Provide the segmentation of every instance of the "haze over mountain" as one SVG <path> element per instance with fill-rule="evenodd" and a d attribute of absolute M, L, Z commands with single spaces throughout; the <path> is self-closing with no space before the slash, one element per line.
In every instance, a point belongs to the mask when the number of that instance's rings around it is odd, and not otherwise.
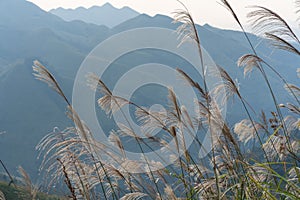
<path fill-rule="evenodd" d="M 94 6 L 87 9 L 83 7 L 81 7 L 74 9 L 69 9 L 59 8 L 50 10 L 49 12 L 56 15 L 60 17 L 66 21 L 80 20 L 85 22 L 87 23 L 91 23 L 99 25 L 104 25 L 111 28 L 126 21 L 139 15 L 139 13 L 128 7 L 124 7 L 120 9 L 114 7 L 109 3 L 107 3 L 102 6 Z"/>
<path fill-rule="evenodd" d="M 59 96 L 44 84 L 34 79 L 32 72 L 32 62 L 37 59 L 47 66 L 55 76 L 70 100 L 74 78 L 79 67 L 84 59 L 91 50 L 102 41 L 114 34 L 135 28 L 148 27 L 163 27 L 175 30 L 179 24 L 172 24 L 172 19 L 166 16 L 158 15 L 152 17 L 142 14 L 128 20 L 116 26 L 108 20 L 113 18 L 114 14 L 106 13 L 105 18 L 109 27 L 85 23 L 84 20 L 67 22 L 52 14 L 44 11 L 35 5 L 23 0 L 0 0 L 0 131 L 6 131 L 5 135 L 0 133 L 0 159 L 6 163 L 9 170 L 16 174 L 17 165 L 21 165 L 29 172 L 32 177 L 37 178 L 37 169 L 40 162 L 36 160 L 37 154 L 34 147 L 46 134 L 52 131 L 55 126 L 62 130 L 72 124 L 69 119 L 65 116 L 66 106 Z M 236 62 L 239 57 L 251 51 L 241 32 L 219 29 L 206 25 L 204 26 L 197 26 L 203 46 L 217 63 L 225 68 L 233 78 L 239 81 L 241 92 L 253 107 L 257 110 L 264 108 L 267 113 L 274 110 L 271 98 L 267 92 L 267 88 L 259 73 L 255 72 L 249 77 L 244 78 L 243 71 L 236 66 Z M 176 58 L 169 53 L 144 49 L 143 53 L 133 52 L 116 60 L 105 78 L 107 85 L 113 86 L 117 78 L 134 66 L 147 63 L 161 63 L 169 66 L 180 67 L 193 76 L 184 60 Z M 274 66 L 283 76 L 295 82 L 297 81 L 296 68 L 300 65 L 300 60 L 282 51 L 274 51 L 269 48 L 266 41 L 251 34 L 250 39 L 255 43 L 258 53 Z M 274 91 L 278 94 L 279 102 L 286 102 L 290 100 L 280 81 L 271 73 L 271 81 L 274 85 Z M 245 117 L 240 115 L 239 104 L 233 111 L 232 101 L 228 106 L 228 113 L 231 125 L 237 120 Z M 155 91 L 150 91 L 151 95 L 142 97 L 138 102 L 148 104 L 157 100 Z M 107 132 L 111 129 L 112 125 L 100 110 L 99 115 Z M 107 52 L 114 51 L 114 49 L 107 49 Z"/>

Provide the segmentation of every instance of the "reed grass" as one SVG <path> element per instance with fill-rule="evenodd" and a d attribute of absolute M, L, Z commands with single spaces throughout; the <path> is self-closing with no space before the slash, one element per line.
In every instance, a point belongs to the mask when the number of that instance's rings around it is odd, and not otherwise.
<path fill-rule="evenodd" d="M 91 88 L 103 95 L 98 101 L 99 107 L 109 115 L 122 110 L 124 105 L 132 105 L 136 110 L 135 116 L 142 124 L 144 130 L 162 129 L 176 144 L 176 151 L 170 151 L 170 157 L 174 158 L 174 164 L 166 168 L 158 169 L 163 163 L 154 163 L 146 158 L 143 145 L 152 150 L 151 146 L 134 131 L 128 119 L 123 115 L 127 124 L 119 124 L 120 130 L 111 130 L 109 139 L 118 150 L 94 140 L 93 135 L 89 129 L 80 118 L 72 106 L 52 74 L 38 61 L 34 61 L 34 68 L 36 78 L 45 82 L 52 88 L 65 100 L 69 112 L 69 116 L 74 123 L 74 127 L 61 131 L 56 129 L 42 140 L 37 147 L 43 160 L 42 169 L 47 171 L 49 184 L 53 184 L 64 180 L 72 199 L 195 199 L 299 199 L 300 193 L 299 145 L 300 116 L 299 100 L 300 90 L 298 86 L 290 84 L 275 68 L 259 57 L 248 35 L 234 10 L 228 1 L 222 0 L 224 7 L 228 9 L 242 30 L 252 51 L 242 57 L 237 61 L 239 66 L 243 66 L 245 75 L 255 69 L 259 70 L 271 95 L 275 110 L 272 114 L 272 118 L 268 119 L 265 113 L 254 110 L 248 101 L 242 95 L 238 86 L 227 71 L 221 67 L 217 68 L 224 81 L 216 85 L 212 92 L 208 92 L 206 80 L 211 74 L 205 73 L 204 68 L 201 42 L 193 18 L 186 7 L 175 13 L 175 23 L 181 23 L 178 30 L 183 42 L 190 40 L 197 44 L 199 56 L 201 60 L 203 83 L 194 80 L 181 69 L 177 70 L 179 75 L 198 93 L 200 98 L 195 101 L 198 107 L 196 119 L 191 118 L 185 107 L 179 105 L 175 92 L 169 87 L 169 99 L 170 103 L 166 114 L 158 112 L 151 112 L 131 101 L 114 95 L 101 79 L 90 73 L 87 81 Z M 300 43 L 297 36 L 287 22 L 276 13 L 266 8 L 257 6 L 248 16 L 252 19 L 255 32 L 261 34 L 272 42 L 273 48 L 277 48 L 291 52 L 296 56 L 300 55 L 299 51 L 290 41 Z M 216 104 L 216 96 L 222 90 L 226 90 L 224 101 L 236 96 L 242 104 L 247 118 L 242 120 L 231 127 L 222 116 L 220 108 Z M 206 161 L 199 159 L 187 148 L 185 139 L 187 135 L 197 135 L 195 124 L 200 124 L 202 129 L 210 130 L 213 149 L 207 153 Z M 287 91 L 294 98 L 295 103 L 278 103 L 277 95 L 269 81 L 269 77 L 264 68 L 268 68 L 279 77 Z M 127 158 L 122 137 L 130 137 L 135 139 L 145 163 L 138 163 Z M 165 149 L 169 150 L 167 140 L 153 136 L 148 136 L 148 140 Z M 144 167 L 148 168 L 148 173 L 138 174 L 131 173 L 128 169 Z M 258 155 L 252 156 L 245 152 L 245 147 L 249 143 L 253 144 L 252 149 Z M 196 136 L 195 142 L 199 151 L 203 146 Z M 292 112 L 287 116 L 283 115 L 282 109 L 287 109 Z M 99 154 L 110 158 L 110 163 Z M 220 131 L 220 135 L 215 134 Z"/>

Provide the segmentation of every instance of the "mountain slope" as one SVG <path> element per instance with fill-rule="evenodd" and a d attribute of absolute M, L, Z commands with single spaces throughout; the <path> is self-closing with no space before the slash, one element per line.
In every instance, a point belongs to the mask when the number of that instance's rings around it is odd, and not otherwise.
<path fill-rule="evenodd" d="M 17 59 L 31 58 L 43 56 L 50 56 L 54 66 L 63 65 L 64 72 L 64 76 L 68 76 L 72 72 L 77 71 L 72 69 L 74 67 L 74 60 L 81 61 L 92 48 L 98 43 L 108 37 L 109 33 L 109 29 L 107 27 L 90 24 L 78 21 L 70 22 L 66 22 L 54 15 L 44 11 L 32 3 L 22 0 L 1 0 L 0 5 L 0 60 L 3 63 L 13 63 Z M 12 13 L 18 13 L 13 16 Z"/>
<path fill-rule="evenodd" d="M 63 101 L 44 84 L 34 79 L 32 72 L 32 64 L 33 60 L 37 59 L 43 62 L 53 72 L 70 99 L 73 79 L 80 64 L 91 49 L 98 43 L 108 36 L 109 32 L 108 28 L 104 26 L 99 26 L 82 22 L 66 22 L 54 15 L 46 12 L 29 2 L 22 0 L 0 0 L 0 7 L 0 106 L 0 131 L 5 130 L 5 134 L 0 134 L 0 158 L 7 163 L 7 166 L 12 173 L 16 174 L 17 166 L 21 165 L 29 172 L 33 179 L 37 178 L 39 163 L 35 146 L 41 138 L 42 138 L 56 126 L 63 129 L 71 124 L 65 115 L 65 105 Z"/>
<path fill-rule="evenodd" d="M 0 116 L 0 131 L 6 131 L 5 135 L 0 133 L 0 158 L 4 160 L 10 171 L 16 172 L 17 165 L 22 165 L 30 174 L 33 178 L 37 178 L 39 161 L 36 160 L 37 153 L 34 147 L 45 134 L 52 131 L 54 127 L 64 128 L 72 125 L 65 115 L 65 103 L 45 84 L 33 79 L 31 66 L 33 60 L 38 59 L 50 69 L 54 74 L 69 98 L 71 97 L 73 80 L 80 65 L 89 52 L 100 42 L 113 35 L 133 28 L 152 27 L 161 27 L 175 30 L 179 24 L 172 24 L 172 19 L 162 15 L 151 17 L 143 14 L 128 20 L 111 29 L 104 26 L 89 24 L 79 21 L 66 22 L 50 13 L 45 12 L 33 4 L 22 0 L 0 0 Z M 236 66 L 237 59 L 245 53 L 251 53 L 249 46 L 243 38 L 243 33 L 236 31 L 229 31 L 207 26 L 197 26 L 203 47 L 208 51 L 216 63 L 224 67 L 234 79 L 239 81 L 241 91 L 256 110 L 264 109 L 268 113 L 274 109 L 270 95 L 260 74 L 256 71 L 249 77 L 244 78 L 243 70 Z M 157 51 L 145 50 L 141 52 L 132 52 L 119 58 L 113 63 L 105 77 L 105 83 L 112 87 L 120 76 L 125 72 L 135 66 L 147 63 L 160 63 L 170 66 L 180 67 L 193 76 L 193 72 L 186 67 L 187 63 L 167 53 Z M 251 39 L 255 44 L 259 53 L 287 78 L 297 83 L 296 68 L 300 64 L 300 60 L 289 54 L 278 51 L 274 51 L 267 46 L 267 42 L 251 34 Z M 283 88 L 282 84 L 274 74 L 270 72 L 270 78 L 280 103 L 290 101 L 289 97 Z M 228 121 L 232 124 L 243 117 L 237 100 L 234 105 L 230 102 L 228 106 Z M 139 103 L 149 104 L 153 101 L 163 101 L 162 95 L 158 96 L 152 90 L 149 95 L 139 94 L 140 99 L 135 100 Z M 100 115 L 107 132 L 112 128 L 107 117 Z M 116 50 L 108 48 L 105 52 L 110 52 Z"/>

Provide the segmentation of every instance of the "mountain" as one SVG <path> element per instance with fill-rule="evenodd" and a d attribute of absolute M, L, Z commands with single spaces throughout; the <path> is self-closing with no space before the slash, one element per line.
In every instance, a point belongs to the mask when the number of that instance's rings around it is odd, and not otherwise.
<path fill-rule="evenodd" d="M 105 39 L 109 34 L 109 29 L 105 26 L 99 26 L 91 24 L 87 24 L 81 21 L 67 22 L 52 14 L 45 12 L 34 4 L 23 0 L 0 0 L 0 42 L 1 44 L 0 55 L 2 62 L 12 63 L 17 59 L 21 59 L 27 57 L 37 57 L 46 55 L 52 58 L 56 66 L 64 64 L 65 75 L 74 71 L 71 69 L 73 66 L 73 60 L 79 60 L 84 58 L 85 53 L 90 51 L 94 46 L 96 44 Z M 71 54 L 68 60 L 64 58 L 69 54 Z"/>
<path fill-rule="evenodd" d="M 35 5 L 24 0 L 0 0 L 0 114 L 0 132 L 5 131 L 5 133 L 0 135 L 0 158 L 7 166 L 10 171 L 15 175 L 18 165 L 22 165 L 35 180 L 38 176 L 37 169 L 41 161 L 36 159 L 38 154 L 35 150 L 35 145 L 56 126 L 61 130 L 72 125 L 69 119 L 65 116 L 66 106 L 59 96 L 44 84 L 34 79 L 31 67 L 33 60 L 37 59 L 47 66 L 61 84 L 69 99 L 71 98 L 74 78 L 79 67 L 85 58 L 96 45 L 113 35 L 133 28 L 154 27 L 169 28 L 175 30 L 179 24 L 172 24 L 172 20 L 169 16 L 157 15 L 153 17 L 143 14 L 130 19 L 116 26 L 110 24 L 109 27 L 78 21 L 67 22 L 52 14 L 44 11 Z M 217 64 L 223 66 L 234 79 L 238 80 L 241 92 L 256 111 L 263 109 L 268 113 L 274 110 L 271 97 L 261 76 L 256 70 L 250 76 L 245 78 L 242 70 L 236 66 L 236 62 L 239 57 L 252 51 L 244 38 L 242 32 L 218 29 L 208 25 L 204 26 L 197 26 L 203 47 L 207 50 Z M 112 63 L 104 78 L 107 85 L 112 88 L 116 82 L 125 72 L 129 71 L 132 67 L 147 63 L 158 63 L 181 68 L 201 83 L 201 79 L 196 78 L 185 60 L 166 52 L 150 49 L 139 51 L 134 51 L 120 57 Z M 249 35 L 255 45 L 259 54 L 275 67 L 281 74 L 296 84 L 298 80 L 295 72 L 300 63 L 299 59 L 287 53 L 269 48 L 267 41 L 254 35 Z M 138 91 L 134 97 L 136 102 L 146 107 L 154 103 L 165 102 L 164 96 L 165 91 L 159 88 L 155 90 L 147 89 L 146 95 Z M 276 76 L 267 69 L 271 83 L 280 103 L 292 101 L 285 91 L 282 84 Z M 228 104 L 228 120 L 231 125 L 238 120 L 244 118 L 241 106 L 237 100 Z M 109 132 L 114 126 L 99 108 L 98 115 L 105 131 Z M 106 52 L 112 52 L 116 49 L 107 47 Z M 123 45 L 122 41 L 119 45 Z"/>
<path fill-rule="evenodd" d="M 0 158 L 7 166 L 13 174 L 16 174 L 17 166 L 22 165 L 26 169 L 33 178 L 37 178 L 39 162 L 36 158 L 38 154 L 35 149 L 37 142 L 56 127 L 64 128 L 71 125 L 70 121 L 65 116 L 65 106 L 61 99 L 46 86 L 35 80 L 32 74 L 32 64 L 33 60 L 37 59 L 44 63 L 55 75 L 70 98 L 73 81 L 77 70 L 84 58 L 93 47 L 109 35 L 109 30 L 107 27 L 84 23 L 79 21 L 67 22 L 52 14 L 44 11 L 35 5 L 24 0 L 0 0 L 0 7 L 0 107 L 0 131 L 5 130 L 5 134 L 0 134 Z"/>
<path fill-rule="evenodd" d="M 111 4 L 107 3 L 102 6 L 94 6 L 87 9 L 82 7 L 81 7 L 74 9 L 69 9 L 59 8 L 50 10 L 50 14 L 51 13 L 60 17 L 66 21 L 80 20 L 85 22 L 87 23 L 91 23 L 99 25 L 104 25 L 111 28 L 121 23 L 126 21 L 139 15 L 139 13 L 132 9 L 128 7 L 124 7 L 120 9 L 115 8 Z"/>

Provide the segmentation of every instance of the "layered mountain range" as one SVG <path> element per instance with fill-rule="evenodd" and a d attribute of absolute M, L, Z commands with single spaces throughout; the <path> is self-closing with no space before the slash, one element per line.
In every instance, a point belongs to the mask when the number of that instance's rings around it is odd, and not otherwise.
<path fill-rule="evenodd" d="M 50 10 L 49 12 L 60 17 L 66 21 L 71 21 L 78 20 L 83 21 L 87 23 L 92 23 L 98 25 L 104 25 L 111 28 L 122 23 L 139 15 L 139 13 L 132 9 L 128 7 L 124 7 L 120 9 L 114 7 L 109 3 L 107 3 L 102 6 L 93 6 L 89 8 L 79 7 L 75 9 L 69 9 L 59 8 Z"/>
<path fill-rule="evenodd" d="M 101 7 L 93 7 L 89 9 L 79 8 L 74 10 L 58 9 L 47 12 L 32 3 L 22 0 L 0 0 L 0 132 L 5 131 L 5 133 L 0 135 L 0 158 L 11 172 L 16 175 L 17 166 L 22 165 L 33 178 L 37 177 L 40 160 L 37 160 L 36 144 L 55 127 L 63 129 L 72 125 L 71 121 L 65 116 L 66 106 L 59 96 L 49 89 L 47 85 L 35 80 L 32 74 L 32 62 L 37 59 L 47 66 L 61 84 L 69 99 L 71 99 L 73 83 L 77 71 L 84 59 L 96 45 L 113 35 L 130 29 L 148 27 L 161 27 L 175 30 L 180 24 L 172 24 L 173 19 L 167 16 L 159 15 L 152 17 L 145 14 L 140 14 L 129 8 L 117 9 L 108 4 Z M 243 70 L 237 67 L 236 63 L 239 57 L 252 52 L 241 31 L 223 30 L 207 25 L 202 26 L 197 25 L 202 44 L 217 64 L 225 68 L 232 77 L 239 82 L 241 92 L 256 111 L 263 109 L 267 113 L 274 110 L 273 102 L 261 75 L 255 70 L 250 76 L 244 77 Z M 269 48 L 268 41 L 250 34 L 250 37 L 254 44 L 258 53 L 271 64 L 285 77 L 292 83 L 297 83 L 297 76 L 295 72 L 300 63 L 299 59 L 287 53 Z M 148 50 L 142 55 L 134 52 L 126 57 L 120 59 L 111 72 L 114 76 L 118 76 L 124 68 L 147 62 L 157 62 L 185 68 L 168 54 L 163 54 Z M 287 102 L 292 101 L 284 89 L 282 84 L 275 74 L 268 72 L 279 102 Z M 237 101 L 230 101 L 228 107 L 228 120 L 231 125 L 245 117 L 240 111 L 241 107 Z M 149 101 L 149 97 L 141 95 L 141 103 Z M 107 123 L 107 132 L 111 127 Z M 108 53 L 114 49 L 107 49 Z M 107 79 L 108 84 L 112 79 Z M 156 91 L 147 91 L 151 93 Z"/>

